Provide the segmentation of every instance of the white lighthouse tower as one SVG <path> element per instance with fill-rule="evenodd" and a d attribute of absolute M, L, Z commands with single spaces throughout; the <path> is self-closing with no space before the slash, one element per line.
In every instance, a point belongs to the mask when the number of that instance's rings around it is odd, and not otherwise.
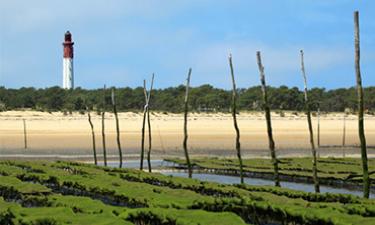
<path fill-rule="evenodd" d="M 70 89 L 74 88 L 74 80 L 73 61 L 73 48 L 74 42 L 72 42 L 72 36 L 71 34 L 68 30 L 65 34 L 65 36 L 63 44 L 63 88 L 66 89 Z"/>

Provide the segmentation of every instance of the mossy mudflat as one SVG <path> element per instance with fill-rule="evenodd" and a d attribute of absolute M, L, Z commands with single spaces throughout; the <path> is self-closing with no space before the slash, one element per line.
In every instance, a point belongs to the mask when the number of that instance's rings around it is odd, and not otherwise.
<path fill-rule="evenodd" d="M 104 224 L 177 224 L 181 225 L 204 224 L 234 224 L 269 223 L 273 222 L 282 223 L 313 224 L 375 224 L 375 201 L 348 195 L 330 194 L 323 195 L 294 191 L 287 189 L 267 186 L 227 185 L 207 182 L 191 179 L 172 177 L 130 169 L 105 168 L 84 164 L 68 162 L 36 162 L 14 161 L 0 161 L 0 224 Z"/>

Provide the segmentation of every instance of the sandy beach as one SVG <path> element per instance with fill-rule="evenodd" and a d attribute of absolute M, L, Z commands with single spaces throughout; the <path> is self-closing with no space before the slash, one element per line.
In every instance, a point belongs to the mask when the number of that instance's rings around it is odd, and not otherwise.
<path fill-rule="evenodd" d="M 25 155 L 36 157 L 51 156 L 70 158 L 91 157 L 92 149 L 91 130 L 86 116 L 75 113 L 71 115 L 64 115 L 59 112 L 51 113 L 31 111 L 9 111 L 0 113 L 0 157 L 10 158 Z M 189 147 L 192 155 L 222 156 L 235 156 L 234 145 L 235 134 L 231 115 L 222 113 L 190 113 L 188 126 L 189 132 Z M 272 118 L 274 137 L 279 155 L 293 156 L 310 155 L 310 149 L 306 118 L 304 113 L 293 114 L 287 111 L 283 117 L 273 112 Z M 173 156 L 182 156 L 183 114 L 159 113 L 152 112 L 151 117 L 153 139 L 152 143 L 153 155 L 158 157 Z M 264 115 L 260 112 L 241 112 L 238 117 L 238 121 L 241 133 L 241 146 L 244 156 L 268 156 L 268 142 Z M 321 155 L 342 155 L 343 114 L 337 113 L 321 114 L 320 123 L 320 129 L 321 133 L 320 140 L 321 147 L 319 151 Z M 121 140 L 125 157 L 134 157 L 139 156 L 141 139 L 142 113 L 119 113 L 121 136 Z M 353 156 L 359 156 L 359 150 L 355 146 L 359 144 L 357 132 L 357 119 L 355 115 L 349 115 L 346 119 L 346 143 L 345 154 Z M 106 140 L 109 156 L 117 157 L 117 151 L 114 115 L 106 112 Z M 365 121 L 368 146 L 375 146 L 375 116 L 367 116 Z M 96 142 L 98 154 L 102 154 L 101 117 L 95 113 L 92 114 L 96 135 Z M 24 149 L 23 118 L 26 122 L 28 149 Z M 315 136 L 317 132 L 317 117 L 313 117 Z M 375 154 L 374 148 L 370 147 L 368 152 L 372 158 Z M 148 146 L 146 137 L 146 148 Z"/>

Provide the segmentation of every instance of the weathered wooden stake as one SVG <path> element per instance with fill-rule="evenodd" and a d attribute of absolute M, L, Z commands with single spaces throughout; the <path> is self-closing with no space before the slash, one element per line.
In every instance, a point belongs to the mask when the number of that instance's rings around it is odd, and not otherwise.
<path fill-rule="evenodd" d="M 241 153 L 240 142 L 240 133 L 237 122 L 236 116 L 237 112 L 236 109 L 237 93 L 235 81 L 234 74 L 232 59 L 232 55 L 230 53 L 229 57 L 229 61 L 231 74 L 233 90 L 232 91 L 232 114 L 234 126 L 236 133 L 236 146 L 237 156 L 239 161 L 240 173 L 240 181 L 242 185 L 244 183 L 243 170 L 243 165 Z"/>
<path fill-rule="evenodd" d="M 28 148 L 27 141 L 27 134 L 26 121 L 27 120 L 23 119 L 23 123 L 24 133 L 24 148 L 27 149 Z"/>
<path fill-rule="evenodd" d="M 86 108 L 88 116 L 88 121 L 90 125 L 91 129 L 93 148 L 93 152 L 94 160 L 95 165 L 97 165 L 97 160 L 96 147 L 95 134 L 94 130 L 94 126 L 92 122 L 90 112 L 87 106 Z"/>
<path fill-rule="evenodd" d="M 303 50 L 300 51 L 301 57 L 301 68 L 302 74 L 304 81 L 304 89 L 305 105 L 305 109 L 306 111 L 308 124 L 310 136 L 310 142 L 312 151 L 313 159 L 313 178 L 314 182 L 315 192 L 318 193 L 320 192 L 319 182 L 317 172 L 318 171 L 317 166 L 317 153 L 315 147 L 313 131 L 311 119 L 310 104 L 309 104 L 307 88 L 307 81 L 304 64 L 304 55 Z"/>
<path fill-rule="evenodd" d="M 361 148 L 361 153 L 363 173 L 363 194 L 364 198 L 369 198 L 370 192 L 370 181 L 368 171 L 368 166 L 367 151 L 366 140 L 364 130 L 364 111 L 363 94 L 362 81 L 360 69 L 360 51 L 359 16 L 359 12 L 355 10 L 354 15 L 354 24 L 355 46 L 355 63 L 356 81 L 357 85 L 358 105 L 358 126 L 359 136 Z"/>
<path fill-rule="evenodd" d="M 186 82 L 186 87 L 184 103 L 184 135 L 183 146 L 185 154 L 186 161 L 188 168 L 188 174 L 189 178 L 192 178 L 192 168 L 190 160 L 187 146 L 188 134 L 187 128 L 188 116 L 188 96 L 189 92 L 190 80 L 192 70 L 190 67 L 188 74 Z"/>
<path fill-rule="evenodd" d="M 145 127 L 146 119 L 147 115 L 149 118 L 149 102 L 151 94 L 152 87 L 153 85 L 154 75 L 153 73 L 149 94 L 147 91 L 146 84 L 146 80 L 144 80 L 144 88 L 145 104 L 143 114 L 142 132 L 141 143 L 141 149 L 140 170 L 143 170 L 144 152 L 145 132 Z M 151 171 L 151 161 L 150 157 L 151 151 L 151 125 L 149 120 L 148 118 L 149 137 L 149 149 L 147 155 L 149 170 L 150 173 Z"/>
<path fill-rule="evenodd" d="M 263 96 L 263 104 L 265 112 L 265 116 L 267 125 L 267 131 L 269 142 L 269 146 L 271 157 L 272 162 L 274 169 L 274 176 L 275 186 L 276 186 L 280 187 L 278 162 L 275 149 L 275 143 L 273 137 L 272 128 L 271 117 L 270 108 L 268 104 L 268 100 L 266 83 L 265 78 L 264 68 L 262 64 L 260 51 L 256 52 L 257 57 L 257 61 L 260 74 L 260 78 Z"/>
<path fill-rule="evenodd" d="M 119 168 L 122 168 L 123 162 L 122 150 L 121 146 L 120 135 L 120 129 L 118 116 L 116 104 L 115 99 L 115 92 L 114 88 L 112 88 L 111 97 L 113 109 L 114 117 L 115 115 L 116 128 L 116 132 L 117 134 L 116 139 L 118 148 L 119 156 Z"/>
<path fill-rule="evenodd" d="M 163 154 L 165 154 L 165 150 L 163 141 L 160 130 L 160 128 L 157 124 L 158 132 L 158 134 L 160 142 L 161 147 Z"/>
<path fill-rule="evenodd" d="M 317 119 L 317 145 L 319 149 L 320 147 L 320 108 L 318 108 Z"/>
<path fill-rule="evenodd" d="M 152 141 L 151 121 L 150 118 L 150 102 L 151 92 L 153 88 L 154 76 L 154 74 L 152 74 L 151 84 L 150 89 L 148 93 L 147 102 L 147 118 L 148 126 L 149 142 L 149 146 L 147 154 L 148 168 L 148 169 L 150 173 L 152 172 L 151 159 Z"/>
<path fill-rule="evenodd" d="M 146 80 L 144 80 L 144 88 L 145 104 L 143 114 L 142 130 L 141 143 L 141 147 L 140 164 L 140 170 L 143 170 L 144 152 L 145 133 L 145 125 L 147 113 L 147 95 L 146 84 Z"/>
<path fill-rule="evenodd" d="M 107 166 L 107 160 L 106 147 L 105 130 L 105 115 L 106 99 L 105 93 L 106 91 L 106 85 L 104 85 L 103 92 L 103 98 L 102 115 L 102 140 L 103 150 L 104 166 Z"/>
<path fill-rule="evenodd" d="M 345 153 L 346 137 L 346 113 L 344 113 L 343 120 L 343 129 L 342 144 L 343 156 L 345 159 L 346 154 Z"/>

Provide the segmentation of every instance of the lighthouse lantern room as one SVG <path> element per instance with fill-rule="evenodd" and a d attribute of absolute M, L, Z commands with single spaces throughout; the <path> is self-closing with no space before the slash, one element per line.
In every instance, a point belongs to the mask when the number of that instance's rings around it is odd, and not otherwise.
<path fill-rule="evenodd" d="M 73 48 L 74 42 L 72 42 L 72 36 L 71 34 L 68 30 L 65 34 L 65 36 L 63 44 L 63 88 L 66 89 L 70 89 L 74 88 L 74 80 L 73 61 Z"/>

